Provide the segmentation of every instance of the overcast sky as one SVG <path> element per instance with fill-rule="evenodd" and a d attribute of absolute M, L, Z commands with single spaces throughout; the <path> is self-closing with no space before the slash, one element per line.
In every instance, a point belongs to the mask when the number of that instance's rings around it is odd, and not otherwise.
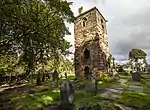
<path fill-rule="evenodd" d="M 83 12 L 92 8 L 93 8 L 95 5 L 108 21 L 107 23 L 108 37 L 109 47 L 110 51 L 117 61 L 121 63 L 127 61 L 129 51 L 133 48 L 138 48 L 142 49 L 148 54 L 148 58 L 147 59 L 150 64 L 150 0 L 68 0 L 72 2 L 73 2 L 72 9 L 76 17 L 78 14 L 78 8 L 82 6 L 83 6 Z M 73 35 L 67 36 L 66 35 L 66 39 L 72 43 L 73 46 L 74 44 L 74 26 L 73 24 L 69 24 L 68 26 L 72 34 Z M 71 50 L 74 51 L 74 47 L 72 47 Z"/>

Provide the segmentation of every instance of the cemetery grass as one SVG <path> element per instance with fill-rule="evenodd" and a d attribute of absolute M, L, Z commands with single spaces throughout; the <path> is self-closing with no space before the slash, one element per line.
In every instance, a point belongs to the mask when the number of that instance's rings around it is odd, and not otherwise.
<path fill-rule="evenodd" d="M 118 104 L 122 104 L 129 107 L 133 107 L 139 110 L 148 110 L 150 107 L 149 108 L 150 102 L 150 85 L 148 81 L 143 78 L 141 82 L 135 84 L 131 81 L 129 74 L 126 78 L 123 74 L 123 78 L 128 79 L 128 82 L 121 83 L 113 80 L 112 81 L 108 78 L 104 80 L 99 81 L 98 83 L 98 87 L 99 89 L 103 89 L 111 87 L 114 85 L 119 85 L 127 87 L 134 84 L 143 87 L 144 91 L 143 92 L 139 92 L 126 90 L 121 94 L 119 98 L 115 100 L 111 99 L 108 99 L 104 97 L 101 97 L 100 93 L 97 94 L 97 95 L 89 93 L 86 92 L 82 86 L 82 88 L 78 88 L 75 92 L 75 107 L 76 109 L 81 108 L 90 108 L 94 110 L 95 107 L 98 107 L 104 110 L 106 109 L 115 110 L 116 108 L 115 104 L 118 103 Z M 0 103 L 6 102 L 8 102 L 4 105 L 8 107 L 5 108 L 4 106 L 0 106 L 0 110 L 36 110 L 40 110 L 49 106 L 52 104 L 58 104 L 60 95 L 59 96 L 60 91 L 58 89 L 52 81 L 48 81 L 43 83 L 39 86 L 35 86 L 32 84 L 28 84 L 21 87 L 16 88 L 4 91 L 4 92 L 0 94 L 0 98 L 1 102 Z M 29 94 L 29 90 L 33 89 L 36 92 L 33 94 Z M 72 74 L 67 78 L 74 79 L 74 77 Z M 63 79 L 58 82 L 60 83 L 65 79 Z M 80 83 L 75 84 L 79 86 L 80 86 Z M 122 74 L 121 77 L 122 79 Z"/>
<path fill-rule="evenodd" d="M 124 91 L 120 98 L 115 101 L 121 104 L 125 105 L 129 107 L 133 107 L 137 109 L 138 110 L 149 110 L 150 108 L 150 94 L 143 92 L 129 91 Z"/>

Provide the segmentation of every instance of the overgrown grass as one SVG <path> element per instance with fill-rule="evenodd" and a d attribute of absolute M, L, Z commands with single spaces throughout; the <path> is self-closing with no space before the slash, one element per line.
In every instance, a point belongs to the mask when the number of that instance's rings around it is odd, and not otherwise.
<path fill-rule="evenodd" d="M 59 103 L 60 92 L 58 89 L 51 91 L 53 85 L 54 87 L 55 83 L 51 81 L 47 81 L 40 86 L 36 86 L 32 89 L 34 89 L 39 92 L 36 93 L 31 95 L 32 94 L 28 94 L 27 91 L 22 93 L 23 92 L 19 93 L 18 92 L 10 94 L 11 104 L 15 110 L 37 110 L 43 108 L 50 105 L 51 104 L 55 103 Z M 112 101 L 101 97 L 100 94 L 94 95 L 96 94 L 86 93 L 88 92 L 84 91 L 84 87 L 80 88 L 75 91 L 75 108 L 76 110 L 84 108 L 85 109 L 86 108 L 92 110 L 97 110 L 96 107 L 100 108 L 102 110 L 114 110 L 116 109 L 114 104 Z M 131 106 L 136 108 L 148 110 L 145 108 L 149 107 L 150 103 L 150 94 L 141 92 L 135 92 L 125 91 L 127 92 L 123 92 L 122 96 L 115 102 L 123 104 L 127 106 Z M 111 81 L 108 76 L 104 76 L 103 80 L 99 81 L 98 84 L 98 88 L 101 89 L 108 87 L 111 87 L 113 84 L 118 85 L 126 86 L 133 85 L 133 84 L 131 81 L 123 83 L 120 83 L 116 81 Z M 145 80 L 140 83 L 137 85 L 149 89 L 150 87 L 146 81 Z M 68 79 L 74 79 L 76 75 L 72 74 L 68 74 Z M 126 79 L 130 78 L 127 76 L 126 78 L 126 75 L 124 75 L 122 76 Z M 60 79 L 59 83 L 60 83 L 65 79 Z M 74 83 L 77 84 L 79 86 L 81 82 L 79 83 Z M 47 90 L 44 92 L 42 92 L 42 90 Z"/>
<path fill-rule="evenodd" d="M 67 75 L 68 79 L 72 79 L 71 80 L 75 79 L 75 74 L 69 74 Z"/>
<path fill-rule="evenodd" d="M 128 106 L 134 107 L 139 109 L 146 110 L 150 108 L 150 94 L 145 93 L 141 92 L 137 92 L 125 91 L 125 93 L 124 91 L 122 95 L 117 101 L 117 102 L 125 105 Z"/>
<path fill-rule="evenodd" d="M 50 105 L 48 104 L 57 103 L 59 100 L 59 90 L 55 90 L 53 91 L 49 92 L 51 91 L 42 92 L 34 94 L 29 94 L 27 93 L 21 96 L 15 97 L 17 98 L 13 98 L 12 97 L 11 102 L 13 106 L 13 108 L 15 108 L 17 110 L 37 110 L 45 107 L 46 106 Z"/>
<path fill-rule="evenodd" d="M 87 93 L 84 91 L 77 91 L 75 94 L 75 110 L 83 110 L 81 109 L 88 110 L 98 110 L 96 109 L 105 110 L 117 110 L 112 108 L 116 108 L 115 107 L 115 105 L 110 101 L 112 100 L 108 100 L 104 98 L 102 98 L 100 94 L 94 95 L 96 94 Z M 111 108 L 112 109 L 105 109 L 107 108 Z"/>
<path fill-rule="evenodd" d="M 60 92 L 59 94 L 60 91 L 56 89 L 57 90 L 54 90 L 50 92 L 51 91 L 42 92 L 31 95 L 30 95 L 26 93 L 21 96 L 15 97 L 17 98 L 12 98 L 11 102 L 13 106 L 16 110 L 37 110 L 43 108 L 44 108 L 49 105 L 55 103 L 59 103 L 59 99 L 60 95 L 59 96 Z M 83 91 L 79 90 L 81 91 L 76 91 L 75 94 L 75 110 L 78 110 L 80 108 L 89 108 L 97 106 L 100 107 L 104 104 L 101 102 L 107 101 L 99 95 L 100 94 L 96 95 L 89 93 L 85 93 L 87 92 Z M 109 103 L 108 106 L 110 106 Z M 114 109 L 109 109 L 112 110 Z"/>

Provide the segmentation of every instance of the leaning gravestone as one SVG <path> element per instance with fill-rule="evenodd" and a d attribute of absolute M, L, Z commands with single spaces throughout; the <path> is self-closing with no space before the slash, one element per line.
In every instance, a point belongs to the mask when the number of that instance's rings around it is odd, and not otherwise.
<path fill-rule="evenodd" d="M 140 72 L 135 72 L 133 73 L 132 74 L 132 81 L 140 81 L 141 77 L 141 76 Z"/>
<path fill-rule="evenodd" d="M 73 108 L 74 98 L 74 89 L 72 83 L 68 80 L 66 80 L 61 84 L 60 89 L 60 104 L 63 105 L 61 106 L 65 108 L 65 110 L 71 110 Z"/>

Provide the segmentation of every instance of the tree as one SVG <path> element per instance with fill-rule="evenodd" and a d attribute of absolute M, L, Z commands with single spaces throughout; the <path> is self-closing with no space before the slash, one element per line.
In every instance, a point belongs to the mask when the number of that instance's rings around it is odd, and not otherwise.
<path fill-rule="evenodd" d="M 79 9 L 78 7 L 78 11 L 79 15 L 81 14 L 83 10 L 83 6 L 82 5 Z"/>
<path fill-rule="evenodd" d="M 16 59 L 13 57 L 7 54 L 3 54 L 5 55 L 0 55 L 0 73 L 7 75 L 10 73 L 13 73 L 14 71 L 15 66 L 16 62 Z"/>
<path fill-rule="evenodd" d="M 132 49 L 129 53 L 129 60 L 134 61 L 135 62 L 136 70 L 138 66 L 138 60 L 141 59 L 146 59 L 147 54 L 142 50 L 140 49 Z"/>
<path fill-rule="evenodd" d="M 146 58 L 144 58 L 143 61 L 144 64 L 147 65 L 148 65 Z"/>
<path fill-rule="evenodd" d="M 43 58 L 47 59 L 61 52 L 64 56 L 68 53 L 67 49 L 71 46 L 69 42 L 67 42 L 64 38 L 65 34 L 70 34 L 66 26 L 65 25 L 65 21 L 70 23 L 75 21 L 74 20 L 74 16 L 72 11 L 70 7 L 71 3 L 61 0 L 7 0 L 2 0 L 1 4 L 0 5 L 1 9 L 0 11 L 1 15 L 0 20 L 1 27 L 0 28 L 0 50 L 1 54 L 2 54 L 10 50 L 12 46 L 16 48 L 15 53 L 16 51 L 19 55 L 19 62 L 23 62 L 25 63 L 26 71 L 27 75 L 31 73 L 39 63 L 41 63 Z"/>
<path fill-rule="evenodd" d="M 44 70 L 56 70 L 60 72 L 67 72 L 67 73 L 71 71 L 73 71 L 73 63 L 66 58 L 64 58 L 66 57 L 62 55 L 62 54 L 60 54 L 58 59 L 55 58 L 57 57 L 51 57 L 53 58 L 49 59 L 47 66 L 46 64 L 44 68 L 46 69 Z"/>

